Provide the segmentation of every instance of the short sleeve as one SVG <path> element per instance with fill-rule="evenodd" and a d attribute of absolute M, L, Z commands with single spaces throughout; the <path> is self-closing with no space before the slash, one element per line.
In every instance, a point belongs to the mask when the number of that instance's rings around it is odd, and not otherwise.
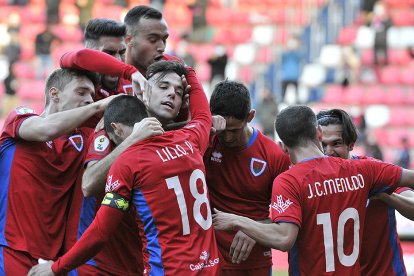
<path fill-rule="evenodd" d="M 277 223 L 280 222 L 287 222 L 297 224 L 300 228 L 302 221 L 302 212 L 299 194 L 300 194 L 297 184 L 290 181 L 282 175 L 281 175 L 275 179 L 273 183 L 272 196 L 271 209 L 271 213 L 272 221 Z"/>
<path fill-rule="evenodd" d="M 111 153 L 113 149 L 113 145 L 104 129 L 99 131 L 93 134 L 89 140 L 89 147 L 87 155 L 85 161 L 85 167 L 88 162 L 93 161 L 97 161 L 101 160 L 105 157 L 110 153 Z"/>
<path fill-rule="evenodd" d="M 30 117 L 34 116 L 38 116 L 33 109 L 32 109 L 25 107 L 17 107 L 16 109 L 9 113 L 9 114 L 5 121 L 3 128 L 2 135 L 1 133 L 2 138 L 6 137 L 13 138 L 18 138 L 18 132 L 21 125 L 24 120 Z"/>
<path fill-rule="evenodd" d="M 127 158 L 123 158 L 121 154 L 115 161 L 108 172 L 105 190 L 106 193 L 115 193 L 128 200 L 131 200 L 132 196 L 133 178 L 133 173 L 128 165 Z"/>
<path fill-rule="evenodd" d="M 358 161 L 368 176 L 372 178 L 372 181 L 365 181 L 364 185 L 372 182 L 372 186 L 368 188 L 370 188 L 370 196 L 374 195 L 381 192 L 392 193 L 396 189 L 401 178 L 402 168 L 393 164 L 385 163 L 377 161 L 369 160 L 362 160 Z"/>

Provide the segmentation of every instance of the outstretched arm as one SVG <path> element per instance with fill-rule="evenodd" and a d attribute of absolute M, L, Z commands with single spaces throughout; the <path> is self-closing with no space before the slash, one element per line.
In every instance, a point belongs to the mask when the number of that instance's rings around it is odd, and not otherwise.
<path fill-rule="evenodd" d="M 103 247 L 107 241 L 117 229 L 123 218 L 124 213 L 117 209 L 108 206 L 102 205 L 97 214 L 93 222 L 77 243 L 65 254 L 50 266 L 50 263 L 36 265 L 29 271 L 28 275 L 30 276 L 43 275 L 64 274 L 81 265 L 97 254 Z"/>
<path fill-rule="evenodd" d="M 392 207 L 402 214 L 405 217 L 409 219 L 414 221 L 414 191 L 412 190 L 407 190 L 400 193 L 401 194 L 395 193 L 389 195 L 385 193 L 380 193 L 377 197 L 391 207 Z"/>
<path fill-rule="evenodd" d="M 126 64 L 113 57 L 110 55 L 103 52 L 91 49 L 82 49 L 65 53 L 61 58 L 60 63 L 61 68 L 70 68 L 75 69 L 86 70 L 96 72 L 100 74 L 113 76 L 117 76 L 131 81 L 131 75 L 138 70 L 134 66 Z"/>
<path fill-rule="evenodd" d="M 215 214 L 213 214 L 213 222 L 215 230 L 240 230 L 260 244 L 264 246 L 274 248 L 283 251 L 287 251 L 292 248 L 296 240 L 298 234 L 299 228 L 296 224 L 290 223 L 278 223 L 264 224 L 245 217 L 235 215 L 219 211 L 215 208 Z"/>
<path fill-rule="evenodd" d="M 104 111 L 109 102 L 116 96 L 112 96 L 85 106 L 51 114 L 45 117 L 33 116 L 23 121 L 19 129 L 18 135 L 21 138 L 28 141 L 49 141 L 61 136 L 72 131 L 92 116 L 97 113 Z"/>

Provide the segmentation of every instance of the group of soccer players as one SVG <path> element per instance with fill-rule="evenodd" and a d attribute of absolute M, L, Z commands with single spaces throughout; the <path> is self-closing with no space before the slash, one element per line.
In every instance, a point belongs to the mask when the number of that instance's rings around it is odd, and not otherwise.
<path fill-rule="evenodd" d="M 8 116 L 0 137 L 0 275 L 52 275 L 65 273 L 86 275 L 271 275 L 272 261 L 270 247 L 289 252 L 289 270 L 292 275 L 335 273 L 342 275 L 405 275 L 405 270 L 395 226 L 394 207 L 408 217 L 414 217 L 411 189 L 397 187 L 407 185 L 414 188 L 414 172 L 361 156 L 355 157 L 350 154 L 357 137 L 355 127 L 347 114 L 341 110 L 323 111 L 316 116 L 310 108 L 303 106 L 288 107 L 277 116 L 275 128 L 282 141 L 281 147 L 248 124 L 254 119 L 248 88 L 239 82 L 225 80 L 215 86 L 209 103 L 193 69 L 182 63 L 178 58 L 164 54 L 168 31 L 167 25 L 160 12 L 147 6 L 136 6 L 125 15 L 124 24 L 109 19 L 92 19 L 85 28 L 85 49 L 66 53 L 60 60 L 61 68 L 51 74 L 46 82 L 44 112 L 39 115 L 29 108 L 18 107 Z"/>

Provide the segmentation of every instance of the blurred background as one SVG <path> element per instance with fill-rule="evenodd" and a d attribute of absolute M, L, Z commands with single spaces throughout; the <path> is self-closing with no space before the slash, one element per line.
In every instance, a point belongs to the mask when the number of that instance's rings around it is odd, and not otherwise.
<path fill-rule="evenodd" d="M 414 107 L 414 4 L 413 0 L 173 0 L 0 0 L 0 128 L 8 111 L 19 105 L 31 107 L 40 113 L 44 104 L 44 79 L 57 66 L 61 55 L 67 51 L 83 48 L 83 27 L 90 18 L 108 18 L 121 21 L 129 8 L 140 4 L 150 5 L 162 11 L 169 26 L 170 35 L 168 39 L 166 52 L 181 57 L 189 65 L 194 67 L 208 95 L 217 82 L 225 78 L 243 81 L 250 89 L 254 108 L 258 111 L 253 124 L 270 137 L 274 137 L 273 124 L 277 111 L 288 105 L 297 103 L 310 105 L 316 111 L 329 108 L 342 108 L 352 115 L 360 131 L 358 143 L 353 154 L 364 154 L 414 170 Z M 414 224 L 398 215 L 398 229 L 403 241 L 404 257 L 408 272 L 414 276 L 414 243 Z M 274 271 L 276 275 L 285 275 L 287 270 L 287 254 L 274 251 Z"/>

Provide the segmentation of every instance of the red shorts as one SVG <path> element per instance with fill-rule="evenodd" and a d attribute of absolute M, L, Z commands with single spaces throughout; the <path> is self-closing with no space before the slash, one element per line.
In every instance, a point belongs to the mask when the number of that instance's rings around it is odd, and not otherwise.
<path fill-rule="evenodd" d="M 38 264 L 38 260 L 34 258 L 26 252 L 20 251 L 16 251 L 10 248 L 6 247 L 0 246 L 0 275 L 27 275 L 28 272 L 33 266 Z"/>
<path fill-rule="evenodd" d="M 220 276 L 268 276 L 272 275 L 272 269 L 270 265 L 269 267 L 265 267 L 252 269 L 239 269 L 241 270 L 233 269 L 222 269 L 220 272 Z"/>

